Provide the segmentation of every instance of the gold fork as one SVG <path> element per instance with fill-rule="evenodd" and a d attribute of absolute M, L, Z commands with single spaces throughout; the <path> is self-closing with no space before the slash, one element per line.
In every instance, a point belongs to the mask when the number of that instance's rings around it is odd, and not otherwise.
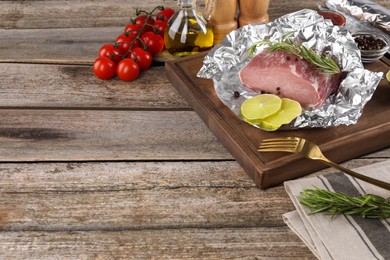
<path fill-rule="evenodd" d="M 284 138 L 276 138 L 266 139 L 262 141 L 259 147 L 258 151 L 263 152 L 283 152 L 298 153 L 310 159 L 319 160 L 341 171 L 354 177 L 388 190 L 390 190 L 390 183 L 385 182 L 380 180 L 369 177 L 358 173 L 343 167 L 331 161 L 323 155 L 319 147 L 315 144 L 305 139 L 297 137 L 286 137 Z"/>

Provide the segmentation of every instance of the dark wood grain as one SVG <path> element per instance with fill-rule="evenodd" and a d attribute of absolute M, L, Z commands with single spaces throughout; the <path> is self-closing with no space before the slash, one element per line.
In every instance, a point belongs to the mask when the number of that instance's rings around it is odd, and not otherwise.
<path fill-rule="evenodd" d="M 3 219 L 0 223 L 0 229 L 6 231 L 23 230 L 27 231 L 74 230 L 117 230 L 198 228 L 284 226 L 282 215 L 285 210 L 293 210 L 293 206 L 282 186 L 271 190 L 261 191 L 250 180 L 236 162 L 207 162 L 201 163 L 191 162 L 133 163 L 108 163 L 64 163 L 7 165 L 2 164 L 3 171 L 1 175 L 2 195 L 0 199 L 0 209 L 3 214 Z M 29 183 L 23 179 L 29 176 L 34 178 Z"/>
<path fill-rule="evenodd" d="M 106 230 L 96 231 L 92 230 L 65 232 L 3 232 L 0 241 L 0 248 L 2 248 L 2 259 L 50 259 L 58 257 L 64 259 L 229 259 L 234 258 L 241 259 L 276 258 L 289 260 L 296 259 L 316 259 L 302 242 L 296 242 L 296 236 L 287 227 L 277 228 L 270 227 L 248 228 L 227 228 L 213 229 L 165 229 L 143 230 Z"/>
<path fill-rule="evenodd" d="M 372 99 L 365 108 L 362 116 L 356 125 L 334 127 L 327 129 L 308 129 L 288 131 L 266 132 L 251 126 L 242 121 L 227 108 L 217 96 L 214 90 L 212 80 L 199 79 L 196 75 L 202 65 L 203 54 L 181 60 L 166 62 L 166 69 L 168 78 L 194 109 L 210 129 L 233 156 L 242 166 L 258 186 L 262 188 L 267 188 L 287 180 L 302 176 L 325 167 L 321 162 L 312 161 L 295 154 L 275 153 L 260 153 L 256 150 L 263 139 L 293 135 L 311 140 L 320 146 L 325 154 L 329 154 L 329 158 L 335 162 L 339 162 L 360 156 L 367 153 L 390 146 L 390 123 L 388 115 L 390 111 L 390 94 L 386 80 L 382 80 Z M 388 61 L 379 61 L 370 65 L 370 70 L 386 72 L 389 70 Z"/>
<path fill-rule="evenodd" d="M 138 110 L 134 111 L 120 110 L 69 110 L 49 109 L 0 109 L 0 161 L 83 161 L 106 160 L 145 160 L 149 161 L 164 160 L 228 160 L 232 158 L 221 145 L 193 111 L 146 111 Z"/>
<path fill-rule="evenodd" d="M 68 109 L 73 108 L 96 109 L 149 110 L 191 110 L 187 103 L 165 77 L 160 77 L 164 72 L 164 66 L 154 66 L 141 74 L 137 80 L 132 82 L 126 82 L 122 81 L 117 78 L 106 81 L 99 80 L 93 73 L 92 67 L 87 65 L 30 64 L 20 62 L 16 63 L 0 63 L 0 71 L 2 71 L 2 77 L 0 77 L 0 89 L 1 93 L 0 108 L 58 108 Z M 29 57 L 39 57 L 39 53 L 33 54 Z M 69 61 L 68 57 L 64 56 L 63 58 Z M 58 58 L 62 54 L 58 54 Z"/>

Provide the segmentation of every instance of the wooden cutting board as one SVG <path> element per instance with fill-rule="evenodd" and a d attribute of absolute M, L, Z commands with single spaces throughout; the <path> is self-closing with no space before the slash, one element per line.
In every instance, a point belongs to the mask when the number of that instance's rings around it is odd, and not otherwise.
<path fill-rule="evenodd" d="M 283 153 L 261 153 L 256 151 L 262 139 L 277 137 L 296 136 L 305 138 L 314 142 L 319 145 L 326 156 L 337 163 L 390 146 L 390 86 L 385 79 L 381 81 L 373 97 L 367 104 L 357 124 L 349 126 L 342 126 L 325 129 L 307 129 L 267 132 L 256 128 L 242 121 L 227 107 L 221 101 L 216 94 L 212 80 L 203 79 L 196 76 L 202 65 L 205 54 L 196 55 L 167 62 L 165 66 L 168 79 L 183 96 L 208 127 L 260 188 L 266 188 L 274 186 L 288 180 L 300 177 L 326 167 L 323 163 L 307 159 L 297 154 Z M 372 71 L 377 71 L 387 72 L 390 68 L 390 60 L 385 58 L 369 65 L 365 67 Z"/>

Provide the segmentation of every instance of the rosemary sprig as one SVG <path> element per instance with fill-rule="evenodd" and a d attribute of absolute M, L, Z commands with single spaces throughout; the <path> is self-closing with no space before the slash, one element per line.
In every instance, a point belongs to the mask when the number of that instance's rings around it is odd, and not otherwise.
<path fill-rule="evenodd" d="M 319 55 L 311 49 L 307 49 L 306 47 L 302 45 L 298 46 L 292 39 L 287 37 L 292 33 L 283 36 L 280 42 L 273 42 L 269 39 L 267 39 L 257 42 L 250 47 L 249 51 L 249 55 L 253 56 L 255 52 L 257 47 L 264 45 L 268 45 L 268 49 L 270 52 L 277 51 L 277 50 L 287 52 L 295 55 L 302 59 L 306 60 L 313 64 L 322 70 L 322 73 L 327 74 L 336 74 L 340 72 L 340 69 L 336 62 L 328 55 Z"/>
<path fill-rule="evenodd" d="M 390 198 L 386 199 L 380 196 L 370 194 L 366 194 L 360 197 L 351 196 L 343 193 L 339 193 L 316 188 L 314 189 L 304 189 L 301 193 L 301 197 L 299 201 L 302 205 L 310 209 L 310 214 L 323 213 L 330 215 L 333 217 L 337 214 L 341 214 L 357 216 L 362 216 L 363 218 L 382 219 L 390 218 Z"/>

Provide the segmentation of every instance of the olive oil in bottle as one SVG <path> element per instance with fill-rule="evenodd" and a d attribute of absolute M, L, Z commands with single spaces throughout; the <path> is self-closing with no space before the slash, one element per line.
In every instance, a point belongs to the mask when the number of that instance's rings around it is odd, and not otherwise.
<path fill-rule="evenodd" d="M 165 45 L 168 52 L 173 55 L 179 57 L 191 55 L 211 49 L 213 45 L 214 37 L 212 29 L 201 13 L 196 10 L 195 0 L 178 0 L 178 4 L 180 8 L 170 19 L 166 28 L 164 36 Z"/>

